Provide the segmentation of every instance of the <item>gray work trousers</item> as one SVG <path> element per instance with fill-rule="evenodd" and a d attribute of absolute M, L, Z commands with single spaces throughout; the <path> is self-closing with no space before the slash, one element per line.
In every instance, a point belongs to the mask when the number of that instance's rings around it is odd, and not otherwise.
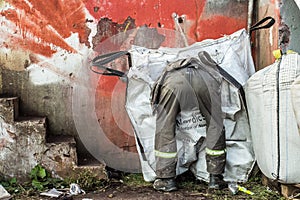
<path fill-rule="evenodd" d="M 180 111 L 186 111 L 199 110 L 205 117 L 207 130 L 206 135 L 206 148 L 211 151 L 224 152 L 220 154 L 211 154 L 206 152 L 207 171 L 211 174 L 222 174 L 224 171 L 226 160 L 226 153 L 225 133 L 223 125 L 223 120 L 224 116 L 221 109 L 221 77 L 217 80 L 218 73 L 212 74 L 204 67 L 211 67 L 197 64 L 193 63 L 186 67 L 175 70 L 165 74 L 164 80 L 161 86 L 159 98 L 156 107 L 156 112 L 157 116 L 156 121 L 155 146 L 156 156 L 156 172 L 157 178 L 172 178 L 176 176 L 176 169 L 177 157 L 172 155 L 177 152 L 175 134 L 176 122 L 176 118 Z"/>

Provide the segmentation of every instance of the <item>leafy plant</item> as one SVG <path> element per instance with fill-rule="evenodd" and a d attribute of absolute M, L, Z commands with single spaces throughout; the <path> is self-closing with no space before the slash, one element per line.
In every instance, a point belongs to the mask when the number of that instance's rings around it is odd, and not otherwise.
<path fill-rule="evenodd" d="M 12 178 L 7 180 L 3 178 L 0 179 L 0 184 L 5 188 L 7 188 L 5 189 L 9 191 L 7 192 L 16 192 L 19 190 L 17 189 L 19 186 L 16 179 L 17 178 Z"/>
<path fill-rule="evenodd" d="M 43 190 L 49 183 L 48 178 L 50 178 L 49 175 L 45 169 L 41 165 L 37 165 L 31 170 L 30 177 L 32 182 L 31 183 L 33 187 L 40 191 L 41 190 Z"/>
<path fill-rule="evenodd" d="M 63 180 L 55 178 L 52 178 L 51 175 L 45 168 L 38 164 L 32 169 L 30 174 L 31 182 L 32 187 L 33 187 L 39 191 L 49 188 L 57 187 L 62 188 L 65 186 L 65 182 Z"/>

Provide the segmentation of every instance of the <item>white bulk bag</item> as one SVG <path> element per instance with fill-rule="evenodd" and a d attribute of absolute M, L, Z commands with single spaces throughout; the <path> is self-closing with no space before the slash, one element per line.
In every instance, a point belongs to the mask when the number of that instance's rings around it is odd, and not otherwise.
<path fill-rule="evenodd" d="M 253 140 L 253 145 L 258 164 L 264 175 L 271 179 L 276 179 L 283 183 L 300 183 L 300 138 L 299 131 L 297 127 L 297 115 L 299 121 L 299 103 L 300 98 L 299 81 L 295 82 L 296 79 L 299 79 L 300 69 L 300 55 L 296 54 L 283 55 L 281 63 L 277 62 L 255 73 L 248 81 L 245 88 L 248 107 L 249 119 L 251 127 L 251 132 Z"/>
<path fill-rule="evenodd" d="M 255 72 L 251 53 L 249 37 L 246 31 L 242 29 L 230 35 L 214 40 L 205 40 L 184 48 L 161 48 L 153 50 L 137 46 L 132 46 L 130 52 L 132 60 L 132 66 L 127 75 L 128 79 L 126 103 L 126 109 L 135 131 L 136 140 L 144 178 L 147 182 L 155 180 L 155 163 L 154 148 L 155 126 L 155 117 L 152 112 L 150 101 L 150 94 L 153 83 L 157 80 L 166 65 L 170 62 L 189 57 L 197 57 L 199 51 L 207 51 L 216 62 L 242 85 L 244 85 L 250 76 Z M 231 181 L 246 182 L 255 162 L 247 114 L 245 107 L 238 89 L 229 82 L 224 79 L 222 83 L 222 109 L 226 116 L 225 122 L 227 153 L 227 162 L 224 176 L 226 181 Z M 192 129 L 182 132 L 178 126 L 176 132 L 178 151 L 178 157 L 177 174 L 180 174 L 189 169 L 193 172 L 198 179 L 208 181 L 208 173 L 206 172 L 205 151 L 205 140 L 198 149 L 198 156 L 194 151 L 196 143 L 201 137 L 205 137 L 205 127 L 198 130 Z M 194 114 L 191 113 L 182 113 L 179 115 L 188 119 Z M 189 138 L 189 144 L 183 145 L 184 138 Z M 191 148 L 179 148 L 187 145 Z"/>

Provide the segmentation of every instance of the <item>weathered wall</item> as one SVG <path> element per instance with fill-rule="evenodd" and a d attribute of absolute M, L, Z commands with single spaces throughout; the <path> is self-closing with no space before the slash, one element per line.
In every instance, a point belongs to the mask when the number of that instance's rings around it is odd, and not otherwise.
<path fill-rule="evenodd" d="M 70 137 L 62 137 L 54 143 L 49 140 L 46 143 L 46 118 L 42 117 L 29 118 L 23 117 L 18 119 L 19 112 L 18 108 L 19 102 L 19 98 L 0 98 L 0 176 L 7 178 L 15 177 L 19 180 L 25 180 L 29 178 L 29 173 L 37 164 L 41 164 L 50 172 L 54 175 L 62 176 L 74 170 L 77 166 L 77 157 L 74 138 Z"/>
<path fill-rule="evenodd" d="M 256 65 L 257 69 L 261 69 L 271 64 L 275 59 L 272 53 L 275 50 L 280 48 L 280 43 L 284 40 L 286 44 L 286 50 L 293 50 L 300 53 L 300 48 L 299 44 L 300 38 L 300 31 L 299 26 L 300 16 L 300 12 L 299 8 L 300 4 L 299 0 L 259 0 L 256 4 L 256 19 L 262 19 L 263 17 L 270 16 L 274 17 L 276 21 L 275 25 L 271 28 L 266 30 L 260 30 L 255 33 L 255 49 Z"/>
<path fill-rule="evenodd" d="M 289 0 L 282 0 L 282 3 L 280 11 L 282 19 L 282 24 L 286 24 L 289 28 L 290 34 L 288 47 L 287 48 L 291 50 L 295 51 L 299 53 L 300 51 L 300 44 L 299 46 L 300 38 L 300 11 L 299 7 L 300 5 L 300 1 L 298 0 L 293 1 Z M 298 4 L 298 6 L 297 6 L 296 1 Z"/>
<path fill-rule="evenodd" d="M 113 50 L 128 49 L 132 43 L 137 45 L 141 41 L 147 41 L 151 35 L 134 32 L 138 27 L 145 26 L 162 30 L 158 35 L 177 29 L 172 14 L 178 13 L 180 25 L 189 41 L 199 41 L 210 38 L 218 38 L 247 26 L 247 14 L 248 0 L 198 0 L 194 1 L 186 0 L 163 1 L 159 0 L 128 0 L 124 1 L 116 0 L 65 0 L 51 1 L 29 0 L 0 0 L 0 36 L 0 41 L 1 93 L 20 97 L 22 114 L 46 116 L 48 120 L 49 134 L 56 134 L 75 135 L 78 143 L 79 155 L 86 156 L 86 149 L 95 156 L 99 151 L 99 146 L 115 146 L 125 152 L 135 152 L 135 143 L 130 124 L 124 108 L 126 83 L 115 77 L 101 77 L 91 73 L 88 69 L 88 61 L 100 52 L 108 52 Z M 84 120 L 95 120 L 95 131 L 91 133 L 85 133 Z M 111 159 L 118 158 L 126 160 L 126 156 L 116 156 L 120 150 L 113 153 L 103 150 L 102 154 L 109 154 Z M 276 10 L 275 5 L 269 7 L 266 2 L 261 8 L 261 13 L 265 10 Z M 266 31 L 273 34 L 270 38 L 276 35 L 276 28 Z M 164 45 L 170 45 L 174 39 L 169 41 L 165 40 Z M 122 35 L 110 40 L 114 35 Z M 136 38 L 132 41 L 132 35 Z M 275 40 L 272 45 L 276 46 Z"/>
<path fill-rule="evenodd" d="M 264 29 L 257 31 L 253 33 L 255 39 L 254 41 L 255 49 L 255 53 L 256 69 L 258 70 L 263 68 L 269 65 L 275 61 L 274 57 L 272 53 L 272 51 L 273 51 L 279 48 L 278 43 L 278 29 L 280 21 L 280 0 L 258 0 L 257 2 L 256 0 L 255 17 L 256 21 L 257 21 L 264 18 L 265 17 L 269 16 L 273 17 L 276 21 L 276 22 L 272 27 L 268 29 Z"/>

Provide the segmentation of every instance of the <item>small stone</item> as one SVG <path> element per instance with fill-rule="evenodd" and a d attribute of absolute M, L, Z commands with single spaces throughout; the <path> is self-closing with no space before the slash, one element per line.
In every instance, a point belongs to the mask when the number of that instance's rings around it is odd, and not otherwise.
<path fill-rule="evenodd" d="M 113 198 L 115 196 L 113 194 L 109 194 L 108 196 L 109 198 Z"/>

